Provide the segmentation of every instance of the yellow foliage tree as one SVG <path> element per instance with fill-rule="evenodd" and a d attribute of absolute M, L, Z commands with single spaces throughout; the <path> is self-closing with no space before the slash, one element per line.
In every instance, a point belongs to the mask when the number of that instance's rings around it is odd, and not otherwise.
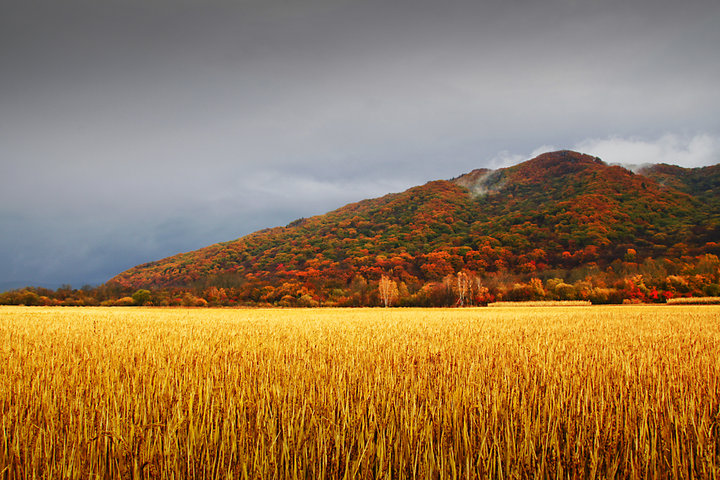
<path fill-rule="evenodd" d="M 397 300 L 399 295 L 398 290 L 397 283 L 386 275 L 382 275 L 378 286 L 379 290 L 380 297 L 383 302 L 384 306 L 387 307 L 392 304 Z"/>

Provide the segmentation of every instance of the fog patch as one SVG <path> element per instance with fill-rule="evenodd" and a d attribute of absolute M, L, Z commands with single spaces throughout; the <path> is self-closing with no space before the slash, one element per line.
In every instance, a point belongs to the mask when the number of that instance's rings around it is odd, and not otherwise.
<path fill-rule="evenodd" d="M 614 164 L 620 164 L 633 171 L 641 169 L 649 164 L 658 164 L 662 163 L 690 168 L 712 165 L 720 163 L 720 137 L 708 134 L 703 133 L 694 135 L 666 134 L 654 139 L 612 137 L 604 138 L 590 138 L 577 143 L 573 149 L 586 152 L 605 159 Z"/>

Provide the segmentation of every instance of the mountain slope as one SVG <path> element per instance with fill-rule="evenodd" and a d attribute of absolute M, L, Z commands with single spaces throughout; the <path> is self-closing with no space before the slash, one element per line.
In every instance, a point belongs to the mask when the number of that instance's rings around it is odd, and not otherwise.
<path fill-rule="evenodd" d="M 674 189 L 661 187 L 656 181 L 617 166 L 608 166 L 595 157 L 564 151 L 542 155 L 534 159 L 495 173 L 490 193 L 480 196 L 478 200 L 484 213 L 476 227 L 510 245 L 534 243 L 551 252 L 574 250 L 591 246 L 600 247 L 605 258 L 624 254 L 628 243 L 644 251 L 654 244 L 658 252 L 685 239 L 685 229 L 691 224 L 700 203 L 690 194 Z"/>
<path fill-rule="evenodd" d="M 707 241 L 718 241 L 720 237 L 720 165 L 689 169 L 663 164 L 643 168 L 639 173 L 652 179 L 663 187 L 676 189 L 690 195 L 697 201 L 694 216 L 691 220 L 694 235 L 703 238 Z"/>
<path fill-rule="evenodd" d="M 286 226 L 268 229 L 234 240 L 138 266 L 116 276 L 108 283 L 129 288 L 252 284 L 277 286 L 292 280 L 339 288 L 359 279 L 378 279 L 384 272 L 405 283 L 419 285 L 463 270 L 485 275 L 502 273 L 531 274 L 557 268 L 570 268 L 589 263 L 603 267 L 627 255 L 630 248 L 640 257 L 698 255 L 710 248 L 706 243 L 718 241 L 718 184 L 720 168 L 692 169 L 659 165 L 646 170 L 641 175 L 576 152 L 563 151 L 544 154 L 512 167 L 496 170 L 478 170 L 449 181 L 435 181 L 394 194 L 350 204 L 323 215 L 298 220 Z"/>

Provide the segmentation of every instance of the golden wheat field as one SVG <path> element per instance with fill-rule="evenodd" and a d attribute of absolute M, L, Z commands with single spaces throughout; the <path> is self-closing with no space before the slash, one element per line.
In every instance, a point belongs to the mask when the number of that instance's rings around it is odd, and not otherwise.
<path fill-rule="evenodd" d="M 287 310 L 111 308 L 0 308 L 0 479 L 29 478 L 308 478 L 716 478 L 720 476 L 720 313 L 718 306 L 620 306 L 594 307 L 459 309 L 321 309 Z"/>

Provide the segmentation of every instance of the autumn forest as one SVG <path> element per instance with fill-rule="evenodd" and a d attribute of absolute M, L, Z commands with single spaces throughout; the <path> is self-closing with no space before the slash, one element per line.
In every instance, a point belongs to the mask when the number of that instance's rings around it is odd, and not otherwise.
<path fill-rule="evenodd" d="M 0 303 L 38 305 L 322 306 L 454 306 L 483 305 L 498 301 L 555 300 L 585 300 L 596 304 L 619 303 L 662 303 L 674 298 L 720 297 L 720 165 L 693 169 L 656 164 L 633 171 L 576 152 L 562 151 L 545 154 L 515 166 L 496 170 L 477 170 L 448 181 L 435 181 L 401 192 L 344 206 L 324 215 L 299 219 L 286 226 L 258 231 L 248 236 L 138 266 L 117 275 L 101 286 L 76 289 L 68 286 L 55 290 L 29 287 L 0 294 Z"/>

